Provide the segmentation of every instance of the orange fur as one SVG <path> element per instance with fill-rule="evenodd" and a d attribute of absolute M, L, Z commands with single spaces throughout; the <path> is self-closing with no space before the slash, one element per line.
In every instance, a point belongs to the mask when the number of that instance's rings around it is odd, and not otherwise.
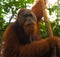
<path fill-rule="evenodd" d="M 56 45 L 56 39 L 53 37 L 48 38 L 40 40 L 39 41 L 40 37 L 39 38 L 37 34 L 36 33 L 37 38 L 36 36 L 32 41 L 29 42 L 30 37 L 27 38 L 28 34 L 27 37 L 24 33 L 23 28 L 23 24 L 20 28 L 20 25 L 18 25 L 22 23 L 19 23 L 19 21 L 17 21 L 18 19 L 21 19 L 19 18 L 16 20 L 16 22 L 12 23 L 10 26 L 9 25 L 5 31 L 3 36 L 2 47 L 3 51 L 2 49 L 3 55 L 3 57 L 51 57 L 53 53 L 52 54 L 53 49 Z M 31 13 L 30 10 L 29 13 Z M 21 14 L 20 11 L 19 14 Z M 20 17 L 20 15 L 17 16 Z M 23 12 L 24 14 L 24 9 Z M 34 16 L 33 14 L 32 16 Z M 30 16 L 31 16 L 31 15 L 30 14 Z M 24 19 L 23 18 L 23 20 L 24 20 Z M 34 19 L 33 18 L 33 20 L 34 20 Z M 27 41 L 27 42 L 26 43 L 26 41 Z M 3 42 L 4 42 L 4 43 L 3 44 Z"/>
<path fill-rule="evenodd" d="M 31 9 L 35 14 L 37 16 L 38 22 L 40 21 L 43 16 L 42 8 L 41 1 L 42 0 L 37 0 L 33 3 L 35 3 L 32 7 Z M 45 5 L 47 0 L 43 0 L 45 1 Z"/>

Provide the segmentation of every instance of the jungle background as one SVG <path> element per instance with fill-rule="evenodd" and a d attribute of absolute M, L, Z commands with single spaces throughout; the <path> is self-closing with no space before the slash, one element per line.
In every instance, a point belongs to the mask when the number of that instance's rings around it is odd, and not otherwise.
<path fill-rule="evenodd" d="M 16 18 L 16 14 L 17 14 L 19 8 L 30 8 L 32 4 L 34 1 L 35 0 L 0 0 L 0 48 L 1 46 L 1 45 L 3 33 L 8 25 L 12 22 L 14 22 Z M 48 3 L 50 4 L 47 6 L 47 10 L 49 19 L 52 29 L 54 35 L 60 37 L 60 0 L 55 0 L 57 1 L 53 4 Z M 40 32 L 41 37 L 44 38 L 48 36 L 46 29 L 45 24 L 44 22 L 40 22 L 39 24 L 40 28 L 39 32 Z"/>

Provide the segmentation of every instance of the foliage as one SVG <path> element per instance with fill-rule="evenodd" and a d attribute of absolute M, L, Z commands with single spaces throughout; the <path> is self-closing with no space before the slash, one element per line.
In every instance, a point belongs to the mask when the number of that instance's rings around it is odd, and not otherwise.
<path fill-rule="evenodd" d="M 27 4 L 31 3 L 35 0 L 0 0 L 0 29 L 4 29 L 2 28 L 7 26 L 5 26 L 6 23 L 4 19 L 5 16 L 8 15 L 9 11 L 12 15 L 9 19 L 8 17 L 9 21 L 9 24 L 13 18 L 14 17 L 16 13 L 19 8 L 26 8 L 27 6 Z"/>
<path fill-rule="evenodd" d="M 60 25 L 56 22 L 51 22 L 52 29 L 54 34 L 55 35 L 60 37 Z"/>
<path fill-rule="evenodd" d="M 52 29 L 54 35 L 60 37 L 60 26 L 55 20 L 54 22 L 50 22 Z M 46 27 L 44 22 L 43 22 L 38 25 L 40 25 L 40 29 L 39 32 L 41 37 L 44 38 L 48 37 L 48 35 Z"/>
<path fill-rule="evenodd" d="M 44 38 L 48 36 L 46 27 L 44 22 L 40 22 L 39 25 L 39 30 L 40 28 L 39 33 L 42 38 Z"/>

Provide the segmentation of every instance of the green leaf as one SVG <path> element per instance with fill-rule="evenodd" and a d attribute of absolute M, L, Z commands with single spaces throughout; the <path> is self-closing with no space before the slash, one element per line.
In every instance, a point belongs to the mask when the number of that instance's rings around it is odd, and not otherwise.
<path fill-rule="evenodd" d="M 27 0 L 27 3 L 33 3 L 34 0 Z"/>

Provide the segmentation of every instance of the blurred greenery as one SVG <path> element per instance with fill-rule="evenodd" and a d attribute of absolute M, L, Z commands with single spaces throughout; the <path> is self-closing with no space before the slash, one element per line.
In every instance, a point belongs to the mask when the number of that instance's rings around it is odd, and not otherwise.
<path fill-rule="evenodd" d="M 34 0 L 0 0 L 0 36 L 1 36 L 1 32 L 5 32 L 4 31 L 6 28 L 11 22 L 11 21 L 16 15 L 19 8 L 26 8 L 30 6 L 27 4 L 32 4 Z M 60 20 L 60 16 L 59 9 L 60 11 L 60 6 L 59 2 L 60 0 L 56 0 L 58 1 L 53 5 L 52 6 L 47 8 L 48 12 L 49 10 L 49 15 L 52 15 L 52 13 L 55 13 L 57 18 L 55 18 L 57 19 L 52 22 L 50 20 L 51 25 L 54 35 L 59 36 L 60 38 L 60 23 L 59 25 Z M 39 33 L 40 31 L 41 37 L 43 37 L 44 38 L 48 36 L 47 31 L 45 25 L 45 23 L 44 22 L 40 22 L 39 24 L 40 28 Z M 4 19 L 4 16 L 5 18 L 7 14 L 8 15 L 8 19 L 9 21 L 7 23 L 5 19 L 7 18 Z M 9 14 L 11 14 L 10 18 L 9 15 Z M 2 37 L 0 37 L 0 39 L 2 39 Z M 1 40 L 0 41 L 1 44 Z"/>

